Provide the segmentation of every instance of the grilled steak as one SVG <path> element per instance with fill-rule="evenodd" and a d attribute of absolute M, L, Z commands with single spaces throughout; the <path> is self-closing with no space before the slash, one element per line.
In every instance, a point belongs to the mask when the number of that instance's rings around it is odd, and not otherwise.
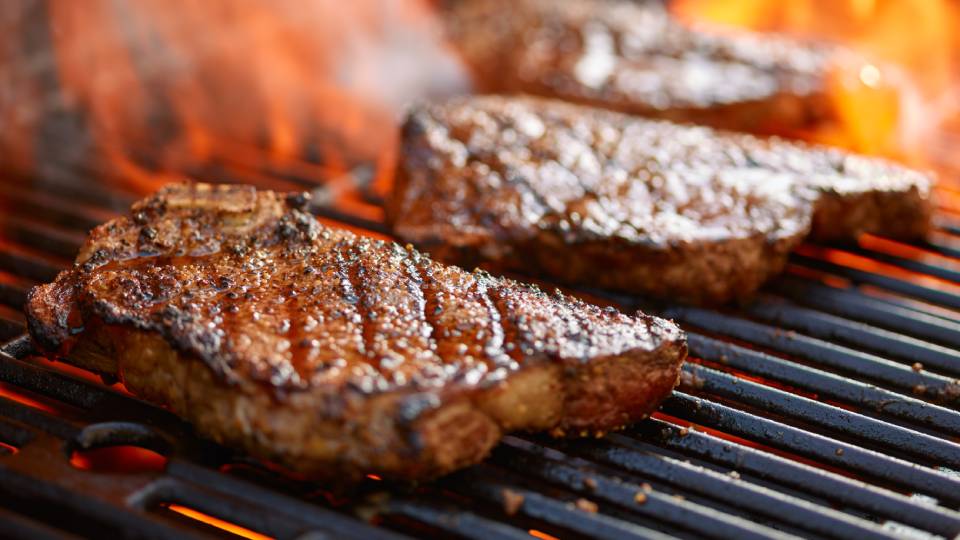
<path fill-rule="evenodd" d="M 434 262 L 411 248 L 326 227 L 301 209 L 305 199 L 241 186 L 171 186 L 136 204 L 130 214 L 95 228 L 79 254 L 76 265 L 30 293 L 27 310 L 31 335 L 44 350 L 84 368 L 119 376 L 131 392 L 168 407 L 192 423 L 199 433 L 307 475 L 349 477 L 369 472 L 402 479 L 434 476 L 479 461 L 507 430 L 552 430 L 557 434 L 596 434 L 645 417 L 674 386 L 687 349 L 682 334 L 672 323 L 642 314 L 633 317 L 507 280 Z"/>
<path fill-rule="evenodd" d="M 767 134 L 797 134 L 807 128 L 835 119 L 836 115 L 825 93 L 831 71 L 841 64 L 856 74 L 862 61 L 849 52 L 829 45 L 800 42 L 776 35 L 726 31 L 719 33 L 689 27 L 676 20 L 657 2 L 642 4 L 629 0 L 456 0 L 445 3 L 444 18 L 449 38 L 472 70 L 478 91 L 490 93 L 525 93 L 596 105 L 630 113 Z"/>
<path fill-rule="evenodd" d="M 810 233 L 820 239 L 846 239 L 865 231 L 901 238 L 922 237 L 930 223 L 930 177 L 893 164 L 830 149 L 633 117 L 619 113 L 537 98 L 508 98 L 492 96 L 456 99 L 415 108 L 406 121 L 398 176 L 388 208 L 388 218 L 398 236 L 420 245 L 443 260 L 542 274 L 567 282 L 703 303 L 717 303 L 748 295 L 784 266 L 787 253 Z"/>

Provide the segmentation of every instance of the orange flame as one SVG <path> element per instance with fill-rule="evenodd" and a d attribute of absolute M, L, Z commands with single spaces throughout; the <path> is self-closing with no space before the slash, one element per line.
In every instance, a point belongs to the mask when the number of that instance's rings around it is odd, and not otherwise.
<path fill-rule="evenodd" d="M 825 127 L 812 135 L 815 140 L 844 146 L 860 151 L 906 158 L 916 163 L 931 164 L 950 159 L 949 151 L 933 141 L 943 141 L 942 131 L 960 112 L 957 104 L 960 26 L 960 5 L 948 0 L 770 0 L 678 0 L 672 4 L 678 16 L 690 21 L 718 23 L 761 31 L 783 32 L 805 38 L 824 39 L 846 45 L 880 63 L 862 65 L 852 71 L 840 69 L 830 80 L 828 94 L 836 111 L 837 125 Z"/>
<path fill-rule="evenodd" d="M 46 103 L 27 94 L 26 83 L 17 88 L 24 94 L 19 102 L 0 103 L 0 121 L 22 109 L 37 109 L 37 118 L 18 123 L 25 131 L 0 136 L 0 152 L 11 148 L 22 162 L 31 156 L 30 141 L 49 139 L 55 113 L 72 118 L 75 131 L 61 137 L 69 146 L 88 147 L 101 169 L 113 172 L 129 189 L 144 192 L 217 164 L 248 170 L 292 168 L 296 177 L 316 182 L 389 154 L 394 143 L 394 127 L 402 107 L 417 96 L 463 88 L 467 81 L 458 62 L 442 42 L 440 29 L 428 0 L 371 0 L 360 2 L 285 0 L 261 3 L 220 0 L 175 4 L 162 0 L 118 3 L 107 0 L 47 3 L 50 69 L 43 91 L 54 95 L 52 111 L 45 111 Z M 0 39 L 0 61 L 23 54 Z M 323 168 L 303 169 L 306 162 L 323 163 Z M 0 16 L 16 8 L 0 7 Z M 22 31 L 43 34 L 33 27 Z"/>

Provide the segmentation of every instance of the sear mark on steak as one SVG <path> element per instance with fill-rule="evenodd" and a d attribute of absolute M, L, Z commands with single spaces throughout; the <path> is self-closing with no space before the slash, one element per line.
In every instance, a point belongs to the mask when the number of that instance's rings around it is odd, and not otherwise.
<path fill-rule="evenodd" d="M 200 434 L 307 475 L 357 478 L 365 472 L 406 479 L 432 477 L 481 460 L 506 430 L 552 430 L 574 434 L 603 432 L 646 417 L 675 385 L 686 350 L 684 335 L 672 323 L 642 314 L 628 316 L 508 280 L 437 263 L 413 249 L 323 226 L 302 210 L 302 197 L 282 195 L 245 186 L 173 185 L 134 205 L 130 214 L 94 229 L 72 268 L 31 291 L 27 307 L 30 333 L 42 349 L 80 367 L 120 377 L 131 393 L 168 407 L 193 424 Z"/>
<path fill-rule="evenodd" d="M 606 107 L 624 112 L 766 134 L 796 134 L 835 119 L 836 114 L 827 95 L 827 84 L 832 71 L 842 69 L 856 74 L 864 62 L 850 52 L 828 44 L 803 42 L 778 35 L 691 27 L 677 20 L 658 2 L 641 3 L 630 0 L 454 0 L 445 3 L 443 14 L 446 33 L 473 73 L 475 85 L 481 92 L 531 94 Z"/>
<path fill-rule="evenodd" d="M 886 162 L 831 149 L 640 118 L 541 98 L 488 96 L 459 98 L 414 108 L 404 125 L 401 160 L 387 215 L 397 235 L 430 251 L 440 259 L 470 267 L 481 263 L 494 270 L 517 270 L 567 282 L 698 303 L 720 303 L 748 296 L 771 276 L 781 271 L 789 251 L 810 234 L 820 240 L 846 240 L 866 231 L 898 238 L 921 238 L 930 226 L 930 176 Z"/>

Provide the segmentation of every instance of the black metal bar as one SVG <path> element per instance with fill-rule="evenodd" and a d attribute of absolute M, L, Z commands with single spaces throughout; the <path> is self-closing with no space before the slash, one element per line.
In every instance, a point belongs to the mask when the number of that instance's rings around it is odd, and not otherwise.
<path fill-rule="evenodd" d="M 11 310 L 5 306 L 0 306 L 0 341 L 10 339 L 22 333 L 25 329 L 25 321 L 22 315 L 15 311 Z"/>
<path fill-rule="evenodd" d="M 505 491 L 511 491 L 520 496 L 523 500 L 518 512 L 523 515 L 591 537 L 610 538 L 628 538 L 665 539 L 669 536 L 642 526 L 601 514 L 579 509 L 571 502 L 565 502 L 516 485 L 495 480 L 493 474 L 480 475 L 473 471 L 465 471 L 465 474 L 458 475 L 455 483 L 443 483 L 448 487 L 482 499 L 499 506 L 504 504 Z M 786 539 L 787 534 L 778 536 Z"/>
<path fill-rule="evenodd" d="M 0 538 L 15 540 L 80 540 L 81 537 L 20 515 L 0 507 Z"/>
<path fill-rule="evenodd" d="M 81 408 L 90 409 L 94 408 L 110 391 L 48 368 L 32 364 L 25 361 L 11 357 L 4 352 L 0 352 L 0 380 Z"/>
<path fill-rule="evenodd" d="M 831 537 L 862 538 L 891 538 L 891 535 L 873 523 L 814 503 L 696 465 L 668 457 L 639 441 L 613 433 L 603 440 L 585 444 L 575 441 L 563 445 L 575 453 L 596 461 L 627 470 L 643 477 L 656 479 L 711 498 L 722 500 L 753 513 L 812 532 Z"/>
<path fill-rule="evenodd" d="M 106 502 L 80 490 L 72 490 L 13 469 L 0 462 L 0 491 L 8 500 L 17 499 L 29 500 L 32 504 L 47 506 L 51 513 L 55 509 L 65 509 L 90 521 L 110 528 L 119 538 L 148 538 L 173 540 L 187 538 L 200 538 L 190 531 L 161 522 L 144 513 Z"/>
<path fill-rule="evenodd" d="M 800 265 L 847 278 L 855 282 L 869 284 L 927 301 L 932 303 L 949 307 L 960 310 L 960 295 L 945 291 L 931 288 L 888 276 L 865 271 L 840 265 L 819 259 L 803 255 L 793 254 L 790 261 Z"/>
<path fill-rule="evenodd" d="M 47 260 L 24 252 L 15 252 L 11 249 L 0 251 L 0 270 L 4 270 L 13 274 L 33 280 L 42 281 L 52 281 L 60 271 L 63 265 L 54 264 Z"/>
<path fill-rule="evenodd" d="M 695 430 L 683 429 L 659 420 L 649 420 L 630 429 L 625 435 L 635 435 L 647 441 L 654 440 L 666 448 L 695 456 L 732 469 L 809 493 L 825 499 L 950 538 L 960 533 L 960 513 L 912 500 L 906 496 L 766 452 L 726 440 Z"/>
<path fill-rule="evenodd" d="M 844 250 L 859 256 L 876 260 L 886 264 L 906 269 L 911 271 L 936 277 L 949 281 L 960 282 L 960 273 L 944 266 L 939 266 L 916 260 L 899 257 L 867 248 L 844 246 Z"/>
<path fill-rule="evenodd" d="M 589 497 L 604 500 L 650 518 L 668 523 L 678 528 L 692 531 L 700 537 L 727 538 L 767 538 L 776 534 L 772 529 L 700 504 L 696 504 L 652 489 L 645 489 L 641 486 L 621 478 L 612 478 L 597 471 L 597 467 L 584 460 L 551 449 L 560 456 L 554 459 L 548 458 L 548 450 L 535 443 L 508 436 L 492 457 L 494 462 L 559 485 L 569 490 L 586 492 Z"/>
<path fill-rule="evenodd" d="M 960 235 L 960 224 L 957 224 L 943 220 L 940 220 L 937 224 L 938 227 L 951 234 L 956 235 Z"/>
<path fill-rule="evenodd" d="M 933 367 L 943 372 L 960 377 L 960 351 L 951 349 L 892 332 L 790 304 L 786 302 L 772 300 L 768 297 L 764 297 L 749 305 L 745 310 L 751 316 L 773 324 L 801 331 L 807 334 L 820 339 L 845 342 L 859 348 L 882 353 L 886 356 L 895 357 L 911 363 L 920 362 L 924 368 Z"/>
<path fill-rule="evenodd" d="M 479 540 L 494 539 L 517 540 L 528 540 L 532 538 L 526 531 L 480 516 L 472 512 L 463 510 L 453 505 L 433 504 L 423 499 L 413 499 L 392 497 L 374 510 L 378 513 L 393 514 L 399 514 L 460 537 Z"/>
<path fill-rule="evenodd" d="M 34 434 L 30 431 L 10 422 L 0 419 L 0 441 L 14 446 L 18 448 L 22 447 L 30 442 L 34 438 Z"/>
<path fill-rule="evenodd" d="M 0 271 L 0 303 L 19 310 L 25 305 L 27 292 L 34 282 L 6 272 Z"/>
<path fill-rule="evenodd" d="M 12 420 L 37 428 L 62 439 L 69 439 L 79 432 L 79 427 L 68 421 L 40 410 L 0 396 L 0 417 Z M 0 359 L 0 364 L 4 363 Z"/>
<path fill-rule="evenodd" d="M 9 216 L 0 216 L 0 230 L 4 231 L 5 236 L 22 245 L 29 246 L 34 249 L 39 249 L 67 260 L 73 260 L 83 242 L 83 236 L 71 234 L 37 222 Z"/>
<path fill-rule="evenodd" d="M 275 538 L 292 538 L 298 536 L 304 529 L 302 522 L 274 508 L 268 511 L 259 505 L 254 505 L 222 493 L 196 486 L 162 480 L 161 482 L 167 484 L 164 488 L 153 490 L 154 498 L 149 504 L 136 506 L 148 511 L 165 504 L 176 504 Z"/>
<path fill-rule="evenodd" d="M 951 442 L 824 403 L 740 378 L 703 366 L 687 364 L 684 369 L 691 377 L 697 390 L 752 406 L 764 411 L 777 414 L 869 443 L 875 446 L 891 449 L 931 463 L 956 468 L 960 467 L 960 446 Z"/>
<path fill-rule="evenodd" d="M 868 521 L 748 482 L 700 466 L 670 458 L 636 440 L 613 433 L 605 440 L 584 444 L 575 441 L 567 443 L 563 446 L 592 460 L 630 471 L 643 477 L 656 479 L 711 498 L 724 501 L 753 513 L 812 532 L 831 537 L 864 538 L 891 538 L 890 534 Z"/>
<path fill-rule="evenodd" d="M 866 476 L 880 479 L 916 492 L 924 493 L 952 505 L 960 505 L 960 480 L 943 473 L 874 451 L 814 433 L 680 392 L 675 392 L 663 405 L 662 410 L 667 414 L 700 424 L 816 460 L 835 467 L 856 471 Z"/>
<path fill-rule="evenodd" d="M 387 530 L 374 528 L 365 523 L 333 511 L 316 506 L 242 480 L 207 469 L 176 457 L 171 457 L 166 472 L 170 478 L 233 497 L 259 507 L 266 512 L 273 512 L 286 515 L 301 522 L 305 525 L 327 531 L 340 537 L 359 538 L 377 538 L 392 539 L 400 536 Z M 147 504 L 158 495 L 154 493 L 139 494 L 137 500 L 140 505 Z"/>
<path fill-rule="evenodd" d="M 891 329 L 956 348 L 960 348 L 960 324 L 946 319 L 878 300 L 851 290 L 834 289 L 807 281 L 790 278 L 782 278 L 770 284 L 772 289 L 796 302 L 808 305 L 820 310 Z"/>
<path fill-rule="evenodd" d="M 960 385 L 954 380 L 947 377 L 923 371 L 915 371 L 911 367 L 870 354 L 792 332 L 788 332 L 762 324 L 707 309 L 687 307 L 665 309 L 665 315 L 706 330 L 717 332 L 763 346 L 861 377 L 885 383 L 895 387 L 927 396 L 933 399 L 956 402 L 960 397 Z"/>
<path fill-rule="evenodd" d="M 0 184 L 0 200 L 4 200 L 9 203 L 7 210 L 14 214 L 28 217 L 43 216 L 44 220 L 76 231 L 87 231 L 102 223 L 115 214 L 92 207 L 81 207 L 75 203 L 60 200 L 50 195 L 39 194 L 35 191 L 27 191 Z"/>
<path fill-rule="evenodd" d="M 912 243 L 918 247 L 925 249 L 950 257 L 960 259 L 960 248 L 944 244 L 934 240 L 927 239 L 927 240 Z M 960 229 L 954 229 L 954 231 L 960 231 Z M 953 234 L 957 234 L 957 232 L 953 232 Z"/>
<path fill-rule="evenodd" d="M 832 399 L 845 402 L 883 414 L 906 420 L 953 435 L 960 435 L 960 412 L 928 403 L 918 399 L 807 366 L 784 360 L 771 355 L 694 333 L 688 333 L 688 343 L 691 355 L 723 364 L 732 368 L 773 380 Z"/>
<path fill-rule="evenodd" d="M 7 342 L 0 345 L 0 352 L 8 355 L 16 359 L 20 359 L 34 352 L 33 342 L 27 334 L 23 334 Z"/>
<path fill-rule="evenodd" d="M 25 186 L 31 191 L 44 193 L 69 202 L 79 201 L 86 205 L 116 211 L 128 208 L 136 200 L 137 194 L 123 184 L 122 178 L 106 167 L 99 167 L 92 163 L 76 163 L 66 166 L 46 160 L 42 165 L 44 174 L 37 176 L 22 176 L 13 179 L 21 188 Z M 62 144 L 70 144 L 67 140 Z M 5 171 L 9 179 L 9 172 Z"/>

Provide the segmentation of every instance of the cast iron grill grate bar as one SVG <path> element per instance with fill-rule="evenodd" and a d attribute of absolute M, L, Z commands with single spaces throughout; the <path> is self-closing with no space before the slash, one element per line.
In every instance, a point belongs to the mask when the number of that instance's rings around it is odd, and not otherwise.
<path fill-rule="evenodd" d="M 947 436 L 960 434 L 960 412 L 929 403 L 913 397 L 897 393 L 875 386 L 779 358 L 772 355 L 708 337 L 698 333 L 690 332 L 687 337 L 691 356 L 713 361 L 720 365 L 784 384 L 857 407 L 859 410 L 906 421 L 942 432 Z"/>
<path fill-rule="evenodd" d="M 758 522 L 764 519 L 787 522 L 796 533 L 811 532 L 830 535 L 832 531 L 864 537 L 884 537 L 875 524 L 734 478 L 711 469 L 677 460 L 653 449 L 646 454 L 650 459 L 643 462 L 637 459 L 628 470 L 642 479 L 644 483 L 625 482 L 622 469 L 612 474 L 600 464 L 599 453 L 587 454 L 597 462 L 578 458 L 577 443 L 556 445 L 566 449 L 566 453 L 528 441 L 511 438 L 495 453 L 492 460 L 528 474 L 533 471 L 540 477 L 597 500 L 606 500 L 635 512 L 645 511 L 662 520 L 670 519 L 678 527 L 690 527 L 697 536 L 725 538 L 778 537 L 777 531 Z"/>
<path fill-rule="evenodd" d="M 664 314 L 685 324 L 761 346 L 858 377 L 936 400 L 955 403 L 960 394 L 956 379 L 919 369 L 875 355 L 772 326 L 757 323 L 747 319 L 702 308 L 678 307 L 665 309 Z"/>
<path fill-rule="evenodd" d="M 955 376 L 960 376 L 960 351 L 861 323 L 847 320 L 841 317 L 804 308 L 769 297 L 761 297 L 744 309 L 745 313 L 766 323 L 803 332 L 813 337 L 833 341 L 839 341 L 862 350 L 869 350 L 899 359 L 912 364 L 919 362 L 924 368 L 934 368 L 939 371 Z"/>
<path fill-rule="evenodd" d="M 860 509 L 864 512 L 903 522 L 912 526 L 949 537 L 960 525 L 960 513 L 931 505 L 919 505 L 908 497 L 899 493 L 879 488 L 868 483 L 792 460 L 742 444 L 734 443 L 700 431 L 687 429 L 659 420 L 653 419 L 628 430 L 625 435 L 647 441 L 653 441 L 664 448 L 714 463 L 746 475 L 752 475 L 833 502 L 838 505 Z"/>
<path fill-rule="evenodd" d="M 817 283 L 787 277 L 776 280 L 768 288 L 793 301 L 846 320 L 859 321 L 889 330 L 893 329 L 913 337 L 951 347 L 954 351 L 960 347 L 960 324 L 949 320 L 891 304 L 851 290 L 833 288 Z"/>
<path fill-rule="evenodd" d="M 854 247 L 845 247 L 847 251 L 853 254 L 891 265 L 918 273 L 936 277 L 945 280 L 955 282 L 960 281 L 960 272 L 954 269 L 929 263 L 888 254 L 874 250 Z"/>
<path fill-rule="evenodd" d="M 873 285 L 922 300 L 953 309 L 960 309 L 960 295 L 943 290 L 936 289 L 885 275 L 844 266 L 831 262 L 800 254 L 792 254 L 791 261 L 802 266 L 836 275 L 858 283 Z"/>
<path fill-rule="evenodd" d="M 153 507 L 178 502 L 266 535 L 295 538 L 309 533 L 337 537 L 370 537 L 429 532 L 467 538 L 531 538 L 528 529 L 542 535 L 595 537 L 896 538 L 891 522 L 948 538 L 960 533 L 960 478 L 947 469 L 960 469 L 960 418 L 954 377 L 960 373 L 958 295 L 949 291 L 800 254 L 792 259 L 796 266 L 852 281 L 850 288 L 838 288 L 796 275 L 781 278 L 767 290 L 776 293 L 738 312 L 675 308 L 664 311 L 688 328 L 693 362 L 687 366 L 684 386 L 662 407 L 663 415 L 601 440 L 560 441 L 510 435 L 485 464 L 416 489 L 375 482 L 344 505 L 218 470 L 218 461 L 234 459 L 229 451 L 195 439 L 177 418 L 146 403 L 32 361 L 30 339 L 21 336 L 2 347 L 12 357 L 0 362 L 0 380 L 15 394 L 0 393 L 0 441 L 13 448 L 0 458 L 0 466 L 18 474 L 0 476 L 0 491 L 17 493 L 16 482 L 31 476 L 30 464 L 55 456 L 68 474 L 63 482 L 38 482 L 54 488 L 29 491 L 32 501 L 58 508 L 71 504 L 118 510 L 97 514 L 97 523 L 124 536 L 205 535 L 182 520 L 169 520 Z M 0 309 L 0 325 L 22 333 L 21 305 L 30 286 L 49 280 L 70 261 L 86 231 L 132 201 L 132 194 L 105 187 L 83 198 L 71 191 L 39 193 L 22 184 L 0 188 L 0 199 L 16 210 L 0 219 Z M 95 485 L 101 474 L 68 467 L 62 448 L 85 429 L 119 419 L 177 441 L 165 471 L 148 475 L 119 498 L 75 499 L 77 486 Z M 358 211 L 373 199 L 364 192 L 346 204 L 319 204 L 313 209 L 322 219 L 389 236 L 376 210 Z M 843 246 L 855 254 L 946 281 L 955 281 L 953 269 Z M 0 522 L 65 538 L 64 531 L 0 502 Z M 925 311 L 864 292 L 858 283 L 944 307 L 943 312 Z M 54 414 L 17 400 L 17 392 L 62 405 Z M 250 170 L 243 178 L 263 187 L 277 187 L 272 177 Z M 506 496 L 523 496 L 515 515 L 505 511 Z M 916 246 L 954 257 L 946 244 Z M 607 295 L 613 303 L 632 310 L 633 299 Z M 310 180 L 293 175 L 282 184 L 312 185 Z M 221 171 L 223 179 L 239 178 L 230 166 Z"/>
<path fill-rule="evenodd" d="M 690 385 L 700 392 L 753 407 L 755 409 L 787 417 L 813 427 L 867 443 L 874 447 L 883 448 L 921 460 L 928 460 L 933 464 L 941 464 L 960 469 L 960 453 L 956 444 L 946 440 L 908 429 L 818 401 L 750 381 L 703 366 L 688 364 L 685 368 L 685 374 L 693 381 Z"/>
<path fill-rule="evenodd" d="M 520 474 L 531 475 L 540 480 L 558 485 L 567 490 L 594 500 L 603 501 L 648 518 L 668 523 L 678 529 L 687 530 L 701 537 L 740 538 L 762 538 L 775 534 L 769 527 L 759 526 L 748 520 L 736 515 L 688 500 L 676 497 L 671 492 L 655 488 L 648 482 L 634 482 L 611 470 L 604 470 L 598 465 L 517 437 L 508 437 L 492 456 L 491 461 Z"/>
<path fill-rule="evenodd" d="M 947 503 L 952 507 L 960 506 L 960 479 L 935 469 L 922 466 L 849 443 L 834 439 L 705 399 L 678 392 L 664 403 L 662 410 L 666 413 L 702 425 L 793 453 L 838 468 L 851 470 L 863 475 L 885 481 L 906 491 L 924 493 Z"/>

